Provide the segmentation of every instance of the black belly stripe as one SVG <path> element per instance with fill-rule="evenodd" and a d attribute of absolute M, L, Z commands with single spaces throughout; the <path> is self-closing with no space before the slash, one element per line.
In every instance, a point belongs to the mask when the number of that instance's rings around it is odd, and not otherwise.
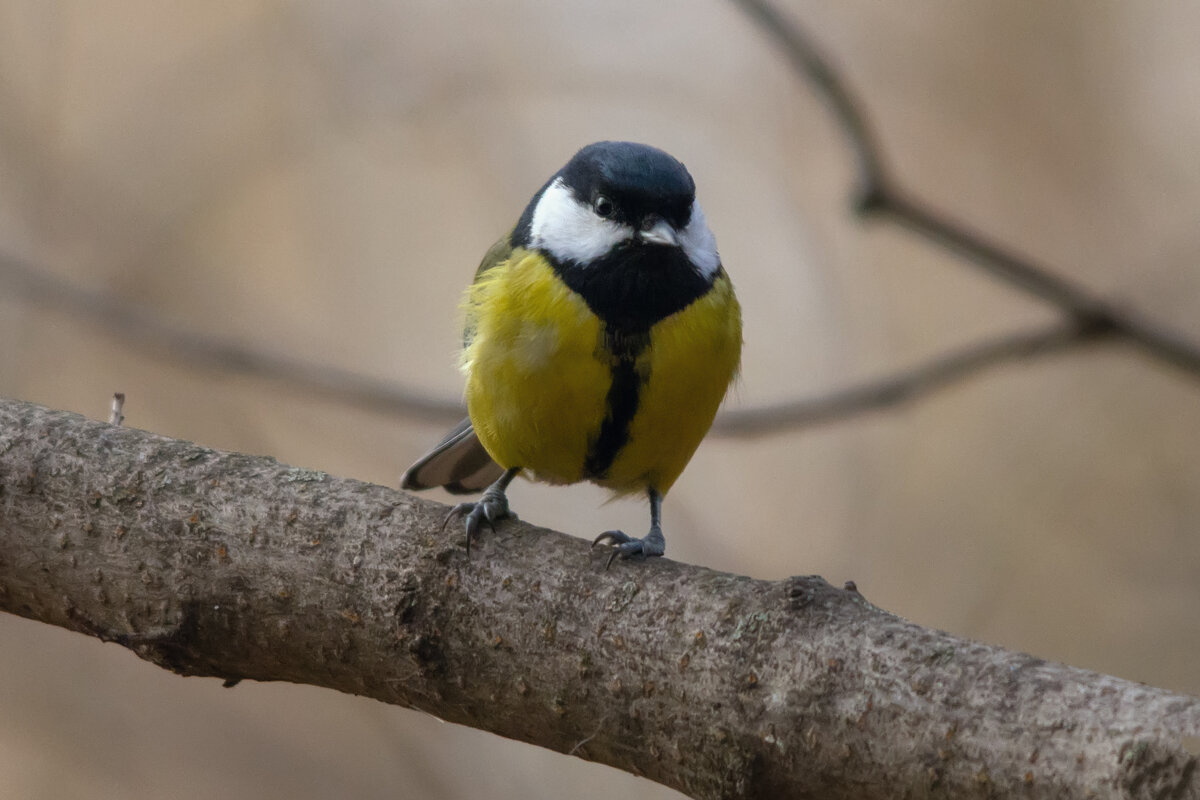
<path fill-rule="evenodd" d="M 629 440 L 629 428 L 638 408 L 640 391 L 648 376 L 637 371 L 637 358 L 649 343 L 649 332 L 633 334 L 621 333 L 608 328 L 604 337 L 604 352 L 610 358 L 612 380 L 606 399 L 606 414 L 596 438 L 590 443 L 584 464 L 585 477 L 593 479 L 603 478 L 621 450 Z"/>
<path fill-rule="evenodd" d="M 606 399 L 606 414 L 594 439 L 590 441 L 584 462 L 584 478 L 603 479 L 629 439 L 630 425 L 637 412 L 642 388 L 650 376 L 648 372 L 638 373 L 638 357 L 650 343 L 650 332 L 655 324 L 687 307 L 711 290 L 716 275 L 702 275 L 680 248 L 654 245 L 626 244 L 585 265 L 557 260 L 550 254 L 539 250 L 566 285 L 586 302 L 589 308 L 604 324 L 604 333 L 598 357 L 610 364 L 612 380 Z"/>

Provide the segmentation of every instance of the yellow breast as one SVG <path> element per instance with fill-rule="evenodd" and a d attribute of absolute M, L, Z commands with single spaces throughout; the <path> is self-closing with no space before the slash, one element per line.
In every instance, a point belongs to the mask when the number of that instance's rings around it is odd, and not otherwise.
<path fill-rule="evenodd" d="M 636 411 L 628 427 L 628 437 L 602 476 L 586 475 L 584 465 L 608 412 L 607 400 L 613 381 L 613 355 L 605 348 L 605 327 L 580 296 L 568 289 L 541 255 L 517 248 L 508 260 L 480 275 L 466 294 L 467 328 L 471 334 L 461 362 L 467 375 L 466 398 L 470 417 L 482 444 L 501 467 L 522 467 L 548 483 L 569 483 L 588 479 L 621 493 L 655 488 L 664 494 L 677 478 L 708 429 L 739 363 L 741 340 L 740 310 L 727 277 L 721 273 L 710 291 L 685 308 L 654 325 L 635 365 L 640 381 Z"/>
<path fill-rule="evenodd" d="M 723 398 L 739 367 L 742 340 L 740 308 L 728 278 L 722 271 L 710 291 L 679 312 L 652 326 L 650 343 L 642 358 L 648 359 L 648 377 L 639 396 L 638 410 L 630 426 L 628 443 L 622 448 L 604 480 L 598 482 L 621 493 L 652 487 L 664 495 L 679 476 L 710 427 Z"/>

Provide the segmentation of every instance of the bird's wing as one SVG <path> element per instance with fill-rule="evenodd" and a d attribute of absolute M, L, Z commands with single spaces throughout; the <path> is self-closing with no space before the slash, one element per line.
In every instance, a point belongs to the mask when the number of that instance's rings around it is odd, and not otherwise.
<path fill-rule="evenodd" d="M 408 490 L 418 490 L 441 487 L 454 494 L 479 493 L 504 474 L 504 469 L 493 461 L 481 444 L 468 418 L 459 423 L 440 443 L 409 468 L 401 478 L 401 488 Z"/>
<path fill-rule="evenodd" d="M 504 469 L 493 461 L 481 444 L 468 417 L 461 422 L 446 435 L 440 443 L 409 468 L 401 478 L 401 489 L 418 490 L 439 487 L 456 494 L 478 493 L 504 474 Z M 484 256 L 475 274 L 476 282 L 485 273 L 508 260 L 512 254 L 511 234 L 507 234 L 492 245 Z M 468 347 L 474 337 L 474 315 L 468 307 L 464 332 L 464 348 Z"/>
<path fill-rule="evenodd" d="M 504 236 L 494 243 L 484 255 L 475 274 L 475 280 L 479 279 L 485 272 L 507 260 L 512 254 L 514 249 L 511 240 L 511 233 Z"/>
<path fill-rule="evenodd" d="M 477 283 L 483 275 L 493 268 L 505 263 L 511 256 L 514 248 L 511 243 L 511 234 L 506 234 L 489 248 L 476 271 L 473 283 Z M 463 334 L 463 350 L 467 349 L 473 341 L 475 334 L 475 328 L 476 310 L 468 299 L 465 308 L 465 320 Z"/>

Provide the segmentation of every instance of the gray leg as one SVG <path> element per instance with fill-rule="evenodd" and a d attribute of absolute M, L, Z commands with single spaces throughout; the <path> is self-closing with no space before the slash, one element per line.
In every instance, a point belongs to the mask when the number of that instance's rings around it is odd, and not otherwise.
<path fill-rule="evenodd" d="M 495 523 L 506 518 L 516 518 L 509 509 L 507 498 L 505 493 L 508 486 L 520 471 L 521 467 L 515 467 L 508 470 L 485 490 L 479 501 L 460 503 L 451 510 L 443 522 L 443 529 L 454 516 L 465 513 L 465 526 L 467 537 L 466 547 L 469 557 L 472 540 L 478 533 L 482 524 L 486 522 L 495 532 Z"/>
<path fill-rule="evenodd" d="M 606 571 L 616 558 L 627 559 L 634 556 L 645 557 L 662 556 L 665 552 L 665 538 L 660 527 L 662 498 L 656 489 L 648 488 L 651 514 L 651 526 L 646 536 L 640 539 L 632 537 L 620 531 L 607 531 L 599 535 L 593 542 L 593 547 L 601 543 L 613 544 L 613 549 L 606 565 Z"/>

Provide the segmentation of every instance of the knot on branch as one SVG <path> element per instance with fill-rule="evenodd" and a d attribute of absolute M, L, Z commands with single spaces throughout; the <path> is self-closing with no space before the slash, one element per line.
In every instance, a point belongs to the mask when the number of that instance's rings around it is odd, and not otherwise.
<path fill-rule="evenodd" d="M 882 177 L 877 175 L 867 175 L 861 182 L 854 195 L 852 206 L 854 213 L 860 217 L 869 217 L 884 211 L 891 207 L 893 196 Z"/>

